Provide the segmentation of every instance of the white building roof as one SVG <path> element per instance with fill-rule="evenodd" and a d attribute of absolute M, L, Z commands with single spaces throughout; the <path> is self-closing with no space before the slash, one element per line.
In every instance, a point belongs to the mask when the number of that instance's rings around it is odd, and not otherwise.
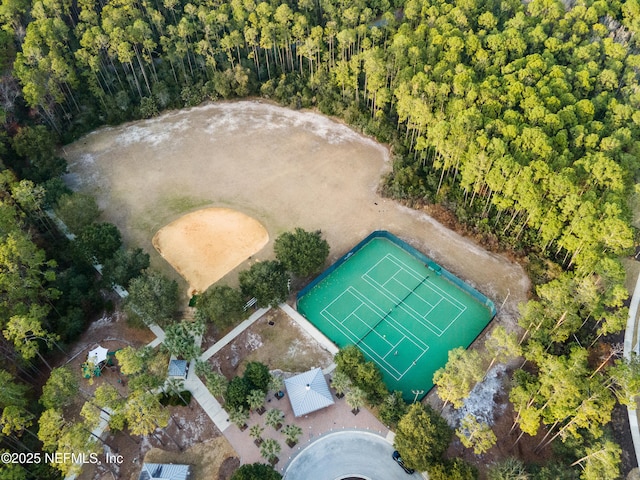
<path fill-rule="evenodd" d="M 162 464 L 144 463 L 140 474 L 137 480 L 188 480 L 190 475 L 190 465 L 178 464 Z"/>
<path fill-rule="evenodd" d="M 284 380 L 285 385 L 294 414 L 297 417 L 326 407 L 335 403 L 325 378 L 320 367 Z"/>

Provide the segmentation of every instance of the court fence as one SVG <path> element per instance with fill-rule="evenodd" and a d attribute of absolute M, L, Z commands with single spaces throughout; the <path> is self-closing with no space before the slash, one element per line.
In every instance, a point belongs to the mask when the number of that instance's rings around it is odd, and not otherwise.
<path fill-rule="evenodd" d="M 437 274 L 442 276 L 483 304 L 490 310 L 492 319 L 496 314 L 496 309 L 494 304 L 491 300 L 474 288 L 432 260 L 421 252 L 386 230 L 377 230 L 372 232 L 344 255 L 326 269 L 311 282 L 297 293 L 296 300 L 297 301 L 338 268 L 356 252 L 366 245 L 369 241 L 375 238 L 385 238 L 415 257 L 422 261 L 426 266 Z"/>

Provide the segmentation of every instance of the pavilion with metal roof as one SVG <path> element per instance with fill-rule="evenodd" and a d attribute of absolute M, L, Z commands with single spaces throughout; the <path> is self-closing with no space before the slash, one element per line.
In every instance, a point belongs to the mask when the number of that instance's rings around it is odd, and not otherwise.
<path fill-rule="evenodd" d="M 180 464 L 163 464 L 143 463 L 142 470 L 138 478 L 140 480 L 189 480 L 190 478 L 191 470 L 190 465 Z"/>
<path fill-rule="evenodd" d="M 186 360 L 182 360 L 172 359 L 169 363 L 168 372 L 168 376 L 171 377 L 186 378 L 188 371 L 188 363 Z"/>
<path fill-rule="evenodd" d="M 319 367 L 284 380 L 285 385 L 294 415 L 298 417 L 326 407 L 335 403 L 323 373 Z"/>

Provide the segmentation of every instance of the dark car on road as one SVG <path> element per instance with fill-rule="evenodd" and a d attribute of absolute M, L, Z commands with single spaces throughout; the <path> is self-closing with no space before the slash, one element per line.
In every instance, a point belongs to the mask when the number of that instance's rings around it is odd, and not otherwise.
<path fill-rule="evenodd" d="M 415 470 L 410 468 L 405 465 L 398 451 L 394 451 L 392 455 L 392 457 L 397 464 L 408 474 L 413 474 Z"/>

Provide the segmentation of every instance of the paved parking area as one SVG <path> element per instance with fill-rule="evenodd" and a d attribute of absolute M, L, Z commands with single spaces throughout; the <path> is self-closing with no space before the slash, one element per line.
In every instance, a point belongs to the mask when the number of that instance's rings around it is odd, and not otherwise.
<path fill-rule="evenodd" d="M 384 438 L 372 432 L 352 431 L 342 431 L 328 434 L 320 438 L 303 450 L 288 466 L 284 476 L 284 480 L 334 480 L 355 476 L 372 480 L 398 480 L 419 479 L 423 478 L 419 473 L 407 474 L 392 458 L 393 446 Z"/>

